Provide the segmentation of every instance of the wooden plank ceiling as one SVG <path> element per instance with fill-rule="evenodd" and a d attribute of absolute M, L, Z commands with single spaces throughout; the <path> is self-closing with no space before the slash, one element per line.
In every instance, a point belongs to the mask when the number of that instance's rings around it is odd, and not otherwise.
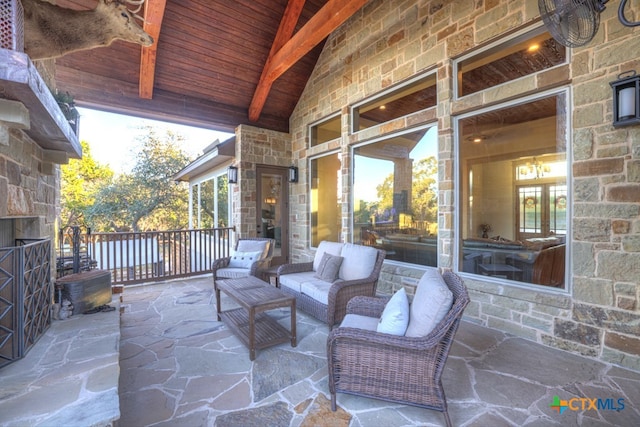
<path fill-rule="evenodd" d="M 312 72 L 327 36 L 365 4 L 365 0 L 148 0 L 140 14 L 146 18 L 145 28 L 157 41 L 151 48 L 142 48 L 138 45 L 117 41 L 110 46 L 69 54 L 56 60 L 56 81 L 59 90 L 73 95 L 78 105 L 114 112 L 231 132 L 241 123 L 288 132 L 290 116 Z M 92 9 L 98 0 L 58 0 L 57 5 L 78 9 Z"/>

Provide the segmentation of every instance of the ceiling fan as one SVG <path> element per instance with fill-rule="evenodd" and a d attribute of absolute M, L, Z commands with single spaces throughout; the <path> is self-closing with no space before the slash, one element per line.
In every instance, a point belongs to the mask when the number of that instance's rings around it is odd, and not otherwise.
<path fill-rule="evenodd" d="M 608 0 L 538 0 L 539 9 L 543 22 L 554 39 L 566 47 L 577 47 L 585 45 L 592 40 L 598 30 L 600 19 L 600 14 L 605 10 Z M 640 22 L 631 22 L 626 19 L 624 10 L 626 6 L 627 0 L 621 0 L 618 11 L 618 17 L 621 23 L 628 27 L 640 26 Z"/>

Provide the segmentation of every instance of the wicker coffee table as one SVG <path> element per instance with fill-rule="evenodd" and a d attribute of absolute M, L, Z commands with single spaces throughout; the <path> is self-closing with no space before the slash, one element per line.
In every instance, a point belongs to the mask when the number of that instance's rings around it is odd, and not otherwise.
<path fill-rule="evenodd" d="M 250 360 L 255 360 L 256 349 L 261 349 L 278 344 L 290 341 L 293 348 L 297 345 L 296 330 L 296 303 L 295 298 L 286 294 L 280 290 L 253 276 L 243 278 L 222 280 L 216 281 L 215 289 L 216 293 L 217 313 L 218 320 L 222 320 L 237 337 L 249 348 Z M 290 307 L 291 325 L 289 330 L 280 325 L 276 320 L 268 315 L 266 311 L 285 307 Z M 241 307 L 225 311 L 221 311 L 221 291 L 237 302 Z"/>

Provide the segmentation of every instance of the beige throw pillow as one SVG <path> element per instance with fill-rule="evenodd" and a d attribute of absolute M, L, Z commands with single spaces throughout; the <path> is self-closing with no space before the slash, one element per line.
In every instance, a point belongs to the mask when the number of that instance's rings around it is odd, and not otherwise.
<path fill-rule="evenodd" d="M 439 322 L 444 318 L 451 308 L 453 301 L 453 294 L 448 288 L 441 275 L 437 270 L 427 270 L 422 277 L 417 287 L 416 293 L 410 307 L 410 318 L 408 327 L 405 335 L 409 337 L 422 337 L 428 335 Z"/>

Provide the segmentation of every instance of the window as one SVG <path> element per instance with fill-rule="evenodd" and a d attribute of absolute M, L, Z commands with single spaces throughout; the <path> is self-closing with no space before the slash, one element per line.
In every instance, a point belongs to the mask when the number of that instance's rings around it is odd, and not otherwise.
<path fill-rule="evenodd" d="M 398 88 L 384 92 L 373 99 L 355 105 L 352 109 L 352 131 L 357 132 L 377 125 L 436 105 L 437 98 L 436 79 L 436 74 L 432 73 L 425 77 L 423 76 Z"/>
<path fill-rule="evenodd" d="M 354 232 L 355 240 L 363 244 L 382 248 L 387 251 L 386 259 L 415 264 L 431 266 L 437 266 L 437 191 L 438 187 L 437 136 L 437 127 L 433 126 L 395 135 L 354 148 L 353 192 L 354 196 Z"/>
<path fill-rule="evenodd" d="M 567 173 L 566 144 L 567 138 L 566 93 L 562 92 L 536 99 L 481 112 L 457 120 L 460 177 L 459 198 L 461 205 L 459 267 L 462 272 L 499 277 L 515 281 L 564 288 L 567 223 Z"/>
<path fill-rule="evenodd" d="M 310 161 L 311 181 L 310 201 L 311 215 L 311 245 L 316 248 L 322 240 L 337 242 L 341 241 L 341 201 L 342 197 L 341 164 L 341 157 L 339 153 L 332 153 L 324 156 L 315 158 Z"/>
<path fill-rule="evenodd" d="M 455 63 L 457 78 L 457 96 L 461 97 L 505 83 L 567 62 L 567 55 L 566 48 L 555 40 L 543 27 L 539 27 L 534 30 L 528 31 L 505 42 L 487 48 L 480 53 L 475 52 L 468 56 L 462 58 Z"/>
<path fill-rule="evenodd" d="M 191 189 L 191 201 L 192 211 L 190 221 L 191 227 L 200 229 L 220 227 L 227 227 L 229 224 L 229 210 L 228 185 L 226 173 L 205 180 L 193 185 Z"/>
<path fill-rule="evenodd" d="M 335 139 L 341 137 L 341 116 L 337 114 L 324 119 L 317 123 L 310 126 L 309 135 L 310 133 L 310 146 L 312 147 Z"/>

